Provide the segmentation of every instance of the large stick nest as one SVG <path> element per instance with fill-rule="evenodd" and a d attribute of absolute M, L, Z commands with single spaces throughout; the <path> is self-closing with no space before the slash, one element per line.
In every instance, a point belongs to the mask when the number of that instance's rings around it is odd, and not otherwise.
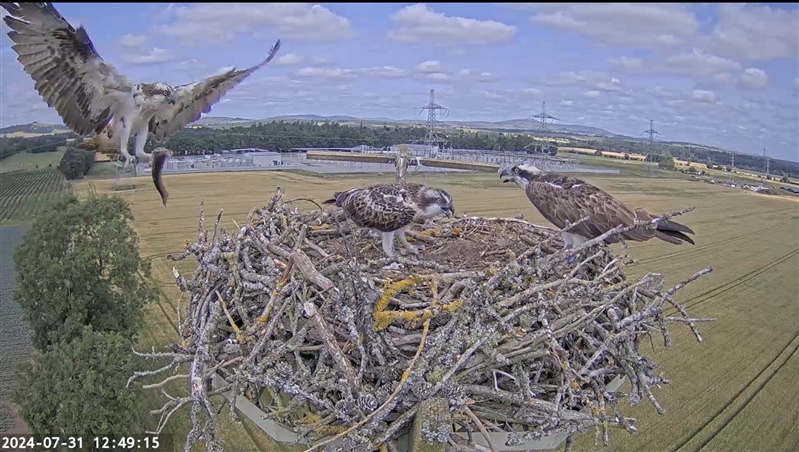
<path fill-rule="evenodd" d="M 410 239 L 423 249 L 419 256 L 385 258 L 377 239 L 354 228 L 338 209 L 303 211 L 283 198 L 281 188 L 267 205 L 250 213 L 246 224 L 232 234 L 218 228 L 221 211 L 210 238 L 201 214 L 197 243 L 190 243 L 176 261 L 194 254 L 199 265 L 189 280 L 174 271 L 184 302 L 179 308 L 182 345 L 170 344 L 173 353 L 137 353 L 144 357 L 173 359 L 158 370 L 137 372 L 131 379 L 157 374 L 187 362 L 188 374 L 166 378 L 190 380 L 190 395 L 180 398 L 170 396 L 160 413 L 159 432 L 172 413 L 191 403 L 192 430 L 185 446 L 202 439 L 210 450 L 221 449 L 214 427 L 219 408 L 209 398 L 224 391 L 247 394 L 270 418 L 296 431 L 317 450 L 343 439 L 343 450 L 368 450 L 387 445 L 407 430 L 424 400 L 443 399 L 450 407 L 451 423 L 422 432 L 427 440 L 445 441 L 466 451 L 476 445 L 450 432 L 460 431 L 488 437 L 489 431 L 513 431 L 509 445 L 565 431 L 570 435 L 596 427 L 608 443 L 608 427 L 618 426 L 635 432 L 635 420 L 620 415 L 617 402 L 625 398 L 633 406 L 645 397 L 662 413 L 650 388 L 668 382 L 649 359 L 639 353 L 638 345 L 643 335 L 659 331 L 669 346 L 668 321 L 686 323 L 701 342 L 693 322 L 709 319 L 691 319 L 672 297 L 681 287 L 711 270 L 706 268 L 668 291 L 661 291 L 662 276 L 650 273 L 638 281 L 628 281 L 622 270 L 626 258 L 594 240 L 578 247 L 573 263 L 566 261 L 558 231 L 514 219 L 468 217 L 436 221 L 419 227 Z M 607 391 L 606 384 L 623 375 L 632 387 L 629 393 Z M 213 390 L 209 381 L 216 372 L 229 383 Z M 663 313 L 668 304 L 681 314 L 670 318 Z M 165 381 L 147 387 L 164 388 Z M 200 415 L 212 421 L 200 423 Z"/>

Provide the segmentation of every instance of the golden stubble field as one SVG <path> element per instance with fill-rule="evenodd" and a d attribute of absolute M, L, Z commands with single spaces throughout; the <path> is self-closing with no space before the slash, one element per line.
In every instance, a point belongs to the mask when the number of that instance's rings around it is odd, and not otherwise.
<path fill-rule="evenodd" d="M 667 414 L 659 416 L 647 400 L 623 413 L 638 418 L 639 433 L 631 435 L 622 430 L 612 431 L 610 451 L 780 451 L 799 450 L 799 429 L 797 425 L 799 362 L 799 205 L 795 199 L 770 196 L 667 177 L 650 178 L 585 174 L 581 176 L 632 206 L 644 206 L 656 214 L 696 205 L 696 210 L 676 219 L 695 229 L 697 245 L 676 246 L 658 241 L 629 245 L 628 253 L 641 262 L 626 269 L 629 277 L 639 277 L 649 271 L 663 273 L 669 286 L 709 265 L 714 271 L 681 291 L 679 299 L 694 317 L 718 317 L 718 322 L 699 324 L 705 342 L 697 343 L 686 327 L 672 326 L 673 346 L 665 350 L 657 333 L 652 347 L 646 340 L 641 344 L 672 383 L 655 392 Z M 186 274 L 195 267 L 192 257 L 176 264 L 165 259 L 165 254 L 179 252 L 186 241 L 196 239 L 199 199 L 205 197 L 206 227 L 211 227 L 218 210 L 224 208 L 222 227 L 235 229 L 234 220 L 242 222 L 252 208 L 263 205 L 280 185 L 286 190 L 286 199 L 308 197 L 321 201 L 340 189 L 393 180 L 393 176 L 360 175 L 335 178 L 325 178 L 278 172 L 246 172 L 165 176 L 170 195 L 168 208 L 163 207 L 149 177 L 136 178 L 136 190 L 116 192 L 131 203 L 143 256 L 149 258 L 166 297 L 148 311 L 148 328 L 139 348 L 160 347 L 176 338 L 174 307 L 179 295 L 170 272 L 173 265 Z M 410 178 L 447 189 L 453 197 L 457 215 L 513 216 L 523 212 L 526 219 L 549 226 L 515 185 L 501 183 L 495 174 L 463 174 Z M 225 450 L 275 450 L 252 423 L 224 423 Z M 592 432 L 577 437 L 574 450 L 597 450 Z M 109 191 L 113 181 L 95 181 L 95 188 L 101 193 Z M 75 184 L 74 193 L 85 197 L 90 189 L 85 182 Z M 174 423 L 170 431 L 184 434 L 186 428 Z M 175 423 L 186 422 L 185 415 L 174 419 Z M 302 208 L 315 208 L 311 203 L 301 203 Z M 176 396 L 183 386 L 172 386 Z"/>

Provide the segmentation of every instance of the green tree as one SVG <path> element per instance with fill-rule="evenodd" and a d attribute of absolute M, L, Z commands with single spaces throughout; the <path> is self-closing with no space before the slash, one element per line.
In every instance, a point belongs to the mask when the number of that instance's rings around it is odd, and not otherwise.
<path fill-rule="evenodd" d="M 32 359 L 19 365 L 15 370 L 15 381 L 12 397 L 13 402 L 19 406 L 19 413 L 34 434 L 78 435 L 88 438 L 94 435 L 113 435 L 141 434 L 143 429 L 143 406 L 139 389 L 125 388 L 127 380 L 133 371 L 133 357 L 130 341 L 117 333 L 101 333 L 92 331 L 90 327 L 84 326 L 73 340 L 56 344 L 44 352 L 34 352 Z"/>
<path fill-rule="evenodd" d="M 675 169 L 676 165 L 673 157 L 669 156 L 665 156 L 659 161 L 658 166 L 659 168 L 665 170 L 672 171 Z"/>
<path fill-rule="evenodd" d="M 157 297 L 157 291 L 150 279 L 150 265 L 140 258 L 137 235 L 128 222 L 133 219 L 129 206 L 119 196 L 91 196 L 86 202 L 70 196 L 55 203 L 50 211 L 37 219 L 14 254 L 14 263 L 17 274 L 17 284 L 14 295 L 33 331 L 33 344 L 42 351 L 54 343 L 76 337 L 85 325 L 90 325 L 95 331 L 120 333 L 132 340 L 143 320 L 142 306 Z"/>

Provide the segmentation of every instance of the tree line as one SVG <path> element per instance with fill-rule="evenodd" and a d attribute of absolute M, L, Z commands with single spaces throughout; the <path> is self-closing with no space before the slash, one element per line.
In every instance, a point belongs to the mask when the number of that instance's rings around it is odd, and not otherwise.
<path fill-rule="evenodd" d="M 145 424 L 143 399 L 139 388 L 126 388 L 126 382 L 133 372 L 135 359 L 131 349 L 143 325 L 145 305 L 156 300 L 158 292 L 151 280 L 149 263 L 140 257 L 137 236 L 130 223 L 134 219 L 127 203 L 117 196 L 92 196 L 83 202 L 71 195 L 53 203 L 47 213 L 37 218 L 13 254 L 16 283 L 13 295 L 32 331 L 32 340 L 35 350 L 30 360 L 16 366 L 12 399 L 33 434 L 47 435 L 64 434 L 87 437 L 112 433 L 118 436 L 143 433 Z M 93 450 L 93 444 L 83 444 L 86 449 Z"/>
<path fill-rule="evenodd" d="M 53 135 L 46 135 L 31 137 L 0 137 L 0 160 L 4 159 L 17 153 L 26 151 L 32 153 L 36 153 L 55 152 L 59 146 L 66 146 L 67 140 L 79 137 L 71 132 Z"/>
<path fill-rule="evenodd" d="M 280 120 L 226 128 L 199 127 L 182 129 L 159 143 L 154 142 L 151 135 L 144 149 L 150 153 L 155 146 L 163 146 L 172 149 L 176 155 L 195 155 L 240 148 L 258 148 L 289 153 L 293 148 L 316 147 L 351 147 L 362 145 L 381 147 L 423 140 L 427 132 L 424 127 L 386 124 L 378 126 L 346 125 L 333 121 L 315 122 L 304 120 L 287 121 Z M 592 139 L 569 137 L 567 146 L 586 148 L 606 152 L 649 154 L 672 157 L 695 162 L 711 162 L 718 165 L 729 166 L 735 154 L 735 168 L 754 171 L 763 171 L 765 162 L 761 156 L 734 153 L 681 143 L 650 142 L 617 138 Z M 457 129 L 437 132 L 440 138 L 451 141 L 452 147 L 458 149 L 479 149 L 503 151 L 520 151 L 533 148 L 532 143 L 545 143 L 552 138 L 546 135 L 534 136 L 529 134 L 479 131 Z M 21 149 L 49 149 L 46 145 L 49 139 L 53 144 L 52 151 L 56 149 L 55 142 L 75 134 L 62 134 L 45 137 L 27 138 L 5 138 L 11 147 L 7 147 L 4 140 L 2 154 Z M 799 177 L 799 163 L 772 158 L 770 165 L 771 171 L 775 174 Z"/>

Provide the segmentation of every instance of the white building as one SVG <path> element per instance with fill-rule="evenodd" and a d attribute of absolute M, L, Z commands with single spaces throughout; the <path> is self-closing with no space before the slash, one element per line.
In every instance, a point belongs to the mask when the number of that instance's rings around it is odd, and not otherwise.
<path fill-rule="evenodd" d="M 282 165 L 282 158 L 280 152 L 266 151 L 259 151 L 255 152 L 248 152 L 243 155 L 252 161 L 252 165 L 258 167 L 278 166 Z"/>

